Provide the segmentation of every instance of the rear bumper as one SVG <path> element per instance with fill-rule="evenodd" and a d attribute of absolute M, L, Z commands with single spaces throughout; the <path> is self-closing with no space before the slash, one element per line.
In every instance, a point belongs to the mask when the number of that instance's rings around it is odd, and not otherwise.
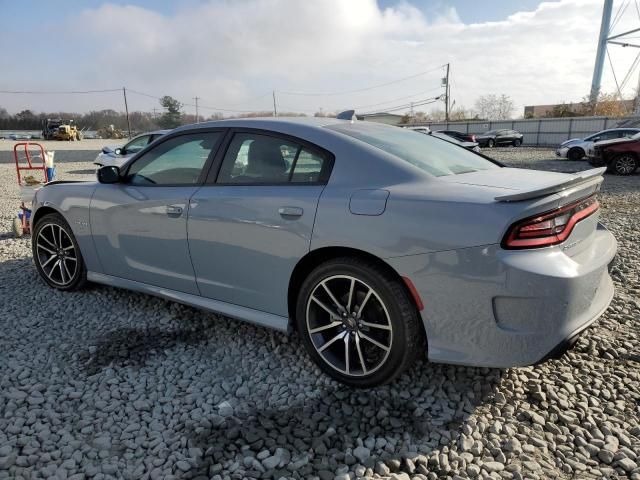
<path fill-rule="evenodd" d="M 607 269 L 616 252 L 617 245 L 613 236 L 602 226 L 593 233 L 589 247 L 572 256 L 566 255 L 561 246 L 525 251 L 506 251 L 495 245 L 391 259 L 387 260 L 400 274 L 409 277 L 416 287 L 425 305 L 422 315 L 428 342 L 428 358 L 434 362 L 493 367 L 513 367 L 535 364 L 560 351 L 594 322 L 607 308 L 614 294 L 613 284 Z"/>

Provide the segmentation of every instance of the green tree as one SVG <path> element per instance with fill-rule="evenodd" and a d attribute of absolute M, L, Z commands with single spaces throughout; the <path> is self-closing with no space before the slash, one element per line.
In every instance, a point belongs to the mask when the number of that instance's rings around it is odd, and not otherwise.
<path fill-rule="evenodd" d="M 174 128 L 182 124 L 182 116 L 181 112 L 182 104 L 177 100 L 169 96 L 163 96 L 160 100 L 160 104 L 166 111 L 163 113 L 158 122 L 161 127 L 166 128 Z"/>

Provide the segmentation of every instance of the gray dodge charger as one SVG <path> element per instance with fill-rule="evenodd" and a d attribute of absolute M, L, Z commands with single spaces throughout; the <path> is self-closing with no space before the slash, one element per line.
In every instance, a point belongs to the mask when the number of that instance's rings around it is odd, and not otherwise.
<path fill-rule="evenodd" d="M 571 174 L 505 168 L 496 162 L 438 138 L 395 127 L 349 120 L 276 118 L 215 121 L 179 128 L 151 143 L 120 167 L 108 166 L 98 170 L 98 182 L 51 182 L 37 192 L 32 209 L 33 255 L 38 272 L 49 286 L 62 290 L 77 290 L 89 281 L 143 292 L 287 332 L 296 331 L 312 359 L 330 376 L 350 386 L 369 387 L 392 381 L 420 356 L 438 362 L 478 366 L 507 367 L 530 365 L 562 354 L 607 308 L 615 291 L 607 268 L 616 253 L 616 239 L 599 221 L 598 193 L 604 168 Z"/>

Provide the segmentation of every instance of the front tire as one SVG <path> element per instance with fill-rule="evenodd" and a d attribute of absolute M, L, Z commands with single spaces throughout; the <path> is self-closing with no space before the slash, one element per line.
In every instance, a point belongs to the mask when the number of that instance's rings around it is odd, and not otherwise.
<path fill-rule="evenodd" d="M 583 149 L 578 147 L 574 147 L 569 150 L 567 154 L 567 158 L 572 161 L 577 161 L 582 159 L 585 155 L 585 153 Z"/>
<path fill-rule="evenodd" d="M 518 147 L 522 144 L 522 140 L 518 139 L 516 139 L 515 141 L 514 139 L 513 145 L 514 147 Z"/>
<path fill-rule="evenodd" d="M 631 175 L 637 170 L 638 166 L 638 162 L 637 158 L 633 155 L 629 153 L 623 153 L 617 155 L 612 159 L 611 164 L 612 169 L 616 174 L 624 176 Z"/>
<path fill-rule="evenodd" d="M 316 364 L 329 376 L 340 382 L 353 387 L 368 388 L 391 382 L 412 364 L 418 355 L 424 352 L 424 333 L 418 312 L 402 282 L 385 269 L 372 262 L 356 258 L 344 257 L 325 262 L 317 267 L 304 281 L 297 300 L 296 313 L 296 325 L 306 349 Z"/>
<path fill-rule="evenodd" d="M 86 283 L 87 270 L 77 242 L 67 222 L 58 213 L 52 213 L 44 216 L 36 223 L 32 237 L 32 247 L 34 262 L 41 277 L 50 287 L 65 291 L 71 291 L 81 289 Z"/>
<path fill-rule="evenodd" d="M 495 141 L 493 139 L 489 139 L 488 144 L 487 144 L 489 148 L 494 148 L 495 144 Z"/>

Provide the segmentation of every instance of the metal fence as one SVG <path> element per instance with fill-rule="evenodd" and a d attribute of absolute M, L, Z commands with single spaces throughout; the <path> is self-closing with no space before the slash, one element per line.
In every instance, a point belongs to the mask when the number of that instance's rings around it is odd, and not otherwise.
<path fill-rule="evenodd" d="M 413 126 L 427 126 L 433 130 L 455 130 L 463 133 L 478 134 L 495 129 L 510 129 L 519 131 L 524 135 L 523 144 L 531 146 L 555 146 L 570 138 L 581 138 L 608 128 L 615 128 L 622 125 L 640 128 L 640 116 L 622 117 L 600 117 L 547 118 L 498 121 L 438 122 L 427 122 L 411 124 Z"/>

